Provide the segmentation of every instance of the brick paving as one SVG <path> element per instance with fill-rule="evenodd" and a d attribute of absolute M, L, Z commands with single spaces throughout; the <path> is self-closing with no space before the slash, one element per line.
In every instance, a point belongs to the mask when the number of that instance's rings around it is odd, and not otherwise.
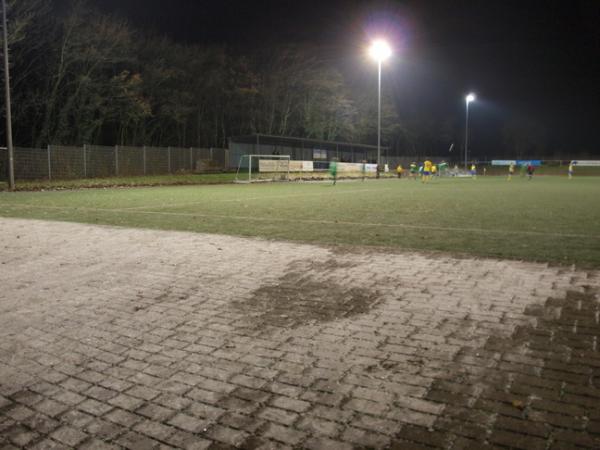
<path fill-rule="evenodd" d="M 487 448 L 550 449 L 600 448 L 600 353 L 598 348 L 600 273 L 539 264 L 356 248 L 334 248 L 212 235 L 117 228 L 53 222 L 0 219 L 0 448 L 162 449 L 289 448 L 328 449 L 376 448 L 411 449 L 468 449 Z"/>

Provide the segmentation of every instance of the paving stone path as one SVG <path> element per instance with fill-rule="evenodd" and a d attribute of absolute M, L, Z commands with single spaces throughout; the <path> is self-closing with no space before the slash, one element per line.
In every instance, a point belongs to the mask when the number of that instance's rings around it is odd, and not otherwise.
<path fill-rule="evenodd" d="M 0 219 L 0 448 L 76 449 L 153 448 L 218 449 L 230 448 L 393 449 L 475 449 L 484 448 L 553 449 L 600 448 L 600 304 L 600 273 L 539 264 L 367 249 L 335 248 L 213 235 L 106 227 L 53 222 Z"/>

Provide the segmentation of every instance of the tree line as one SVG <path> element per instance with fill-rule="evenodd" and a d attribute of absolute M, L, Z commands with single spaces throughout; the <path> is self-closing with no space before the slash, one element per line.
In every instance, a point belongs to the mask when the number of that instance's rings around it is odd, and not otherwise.
<path fill-rule="evenodd" d="M 216 45 L 194 45 L 177 43 L 165 37 L 145 35 L 120 18 L 101 13 L 85 1 L 14 0 L 9 3 L 9 35 L 13 112 L 13 131 L 16 145 L 40 147 L 50 144 L 169 145 L 211 147 L 225 147 L 228 136 L 259 133 L 362 142 L 371 141 L 376 130 L 375 95 L 354 95 L 340 71 L 320 57 L 318 50 L 307 46 L 283 45 L 242 54 L 235 49 Z M 389 101 L 384 106 L 383 127 L 385 139 L 389 140 L 398 121 L 394 109 Z"/>
<path fill-rule="evenodd" d="M 304 43 L 271 45 L 250 50 L 220 45 L 185 44 L 138 30 L 121 18 L 98 11 L 86 0 L 9 0 L 8 7 L 14 142 L 20 146 L 43 147 L 48 144 L 79 145 L 85 144 L 226 147 L 228 136 L 258 133 L 375 144 L 377 133 L 377 75 L 375 67 L 369 79 L 351 79 L 318 48 Z M 382 144 L 405 154 L 437 154 L 455 140 L 460 146 L 462 129 L 456 118 L 439 123 L 424 111 L 409 115 L 400 115 L 389 83 L 384 83 L 382 114 Z"/>

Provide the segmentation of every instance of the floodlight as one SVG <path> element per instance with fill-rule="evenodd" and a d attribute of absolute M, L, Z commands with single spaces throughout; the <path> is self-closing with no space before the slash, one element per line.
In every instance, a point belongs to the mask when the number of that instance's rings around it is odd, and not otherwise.
<path fill-rule="evenodd" d="M 374 41 L 373 41 L 369 49 L 369 54 L 375 61 L 380 62 L 384 61 L 391 56 L 392 51 L 388 43 L 383 40 L 379 39 Z"/>
<path fill-rule="evenodd" d="M 466 97 L 466 102 L 468 103 L 473 102 L 476 98 L 475 94 L 473 93 L 469 93 Z"/>

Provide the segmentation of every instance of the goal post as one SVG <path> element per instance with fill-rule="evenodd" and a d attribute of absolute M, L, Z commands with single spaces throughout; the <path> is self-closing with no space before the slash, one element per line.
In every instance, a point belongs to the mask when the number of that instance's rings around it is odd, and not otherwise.
<path fill-rule="evenodd" d="M 290 155 L 267 155 L 245 154 L 240 157 L 237 171 L 235 181 L 239 183 L 249 183 L 261 181 L 289 181 L 290 169 Z"/>

